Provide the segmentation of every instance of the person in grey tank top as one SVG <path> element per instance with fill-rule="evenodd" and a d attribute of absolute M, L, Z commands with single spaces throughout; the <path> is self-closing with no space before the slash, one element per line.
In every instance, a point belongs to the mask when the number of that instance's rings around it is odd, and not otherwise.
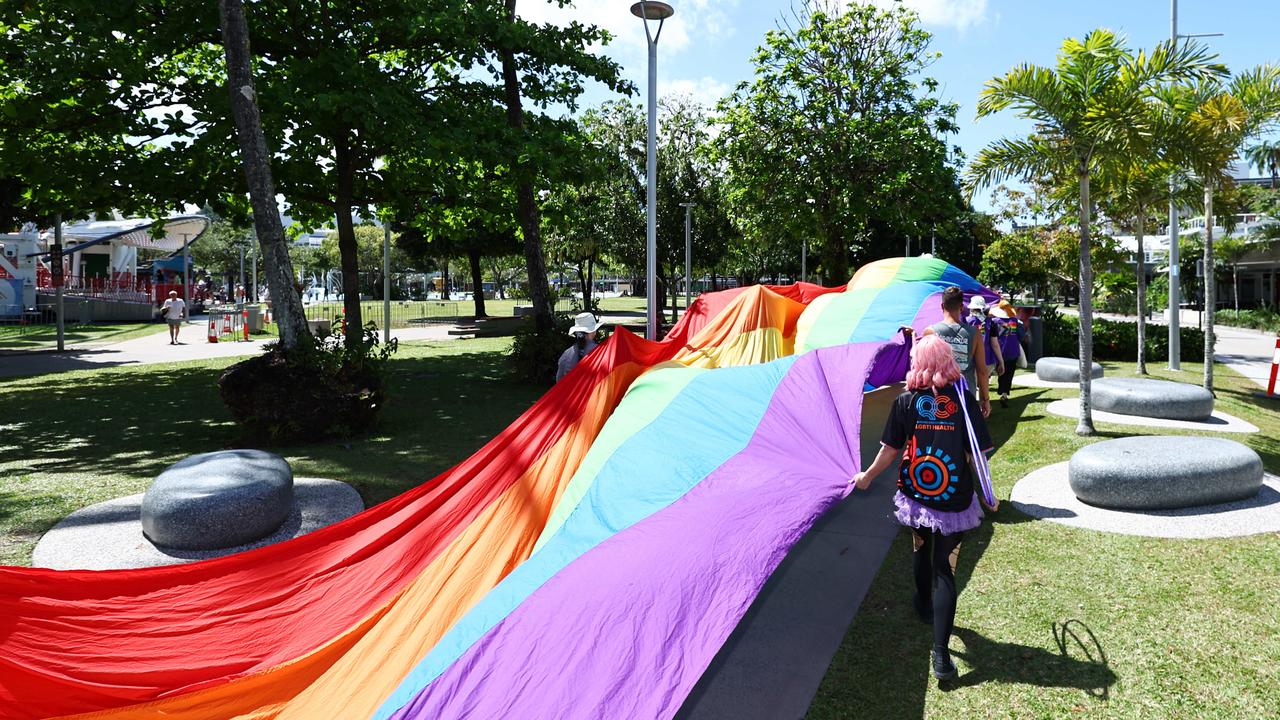
<path fill-rule="evenodd" d="M 976 391 L 982 415 L 986 417 L 990 415 L 989 383 L 989 369 L 986 364 L 985 353 L 981 352 L 982 332 L 980 327 L 973 327 L 963 322 L 964 300 L 962 291 L 955 285 L 944 290 L 942 300 L 943 320 L 926 328 L 924 335 L 936 334 L 950 345 L 955 355 L 956 360 L 969 387 Z"/>

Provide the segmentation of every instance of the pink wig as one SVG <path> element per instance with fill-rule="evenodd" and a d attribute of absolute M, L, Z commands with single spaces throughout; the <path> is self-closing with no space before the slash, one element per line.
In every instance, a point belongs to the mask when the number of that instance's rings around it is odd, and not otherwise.
<path fill-rule="evenodd" d="M 911 356 L 911 365 L 906 377 L 906 386 L 908 390 L 933 389 L 940 389 L 958 380 L 961 374 L 951 346 L 944 340 L 935 334 L 922 336 L 914 345 Z"/>

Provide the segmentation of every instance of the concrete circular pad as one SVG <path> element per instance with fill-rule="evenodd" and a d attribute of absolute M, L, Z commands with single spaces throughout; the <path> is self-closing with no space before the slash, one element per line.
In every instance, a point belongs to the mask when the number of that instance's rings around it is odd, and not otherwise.
<path fill-rule="evenodd" d="M 1200 386 L 1150 378 L 1102 378 L 1092 383 L 1092 403 L 1097 409 L 1119 414 L 1182 420 L 1201 421 L 1208 419 L 1213 414 L 1214 400 L 1212 393 Z"/>
<path fill-rule="evenodd" d="M 1205 421 L 1194 421 L 1144 417 L 1106 412 L 1095 408 L 1092 413 L 1095 422 L 1100 422 L 1136 426 L 1220 432 L 1252 433 L 1259 432 L 1259 428 L 1247 421 L 1217 410 Z M 1079 398 L 1068 398 L 1048 403 L 1046 409 L 1049 413 L 1063 417 L 1076 418 L 1079 414 Z"/>
<path fill-rule="evenodd" d="M 142 493 L 110 500 L 77 510 L 61 520 L 42 537 L 33 551 L 32 566 L 56 569 L 118 569 L 180 564 L 227 555 L 288 540 L 342 520 L 364 510 L 363 502 L 355 489 L 344 483 L 332 480 L 308 478 L 294 478 L 294 506 L 281 526 L 271 535 L 243 545 L 215 550 L 191 551 L 168 549 L 162 551 L 143 536 L 140 515 Z"/>
<path fill-rule="evenodd" d="M 1058 382 L 1042 380 L 1033 372 L 1020 372 L 1015 375 L 1012 381 L 1014 385 L 1038 388 L 1069 389 L 1077 389 L 1079 386 L 1078 382 Z"/>
<path fill-rule="evenodd" d="M 1257 494 L 1262 485 L 1263 469 L 1261 458 L 1251 448 L 1235 441 L 1214 437 L 1156 436 L 1134 436 L 1107 440 L 1086 446 L 1075 452 L 1069 462 L 1069 484 L 1078 498 L 1089 504 L 1114 509 L 1139 511 L 1183 508 L 1245 500 Z"/>
<path fill-rule="evenodd" d="M 1052 382 L 1069 382 L 1078 383 L 1080 379 L 1079 369 L 1080 363 L 1079 359 L 1058 357 L 1042 357 L 1035 363 L 1035 373 L 1039 379 Z M 1092 362 L 1090 374 L 1091 378 L 1101 378 L 1104 374 L 1104 369 L 1099 363 Z"/>
<path fill-rule="evenodd" d="M 1074 527 L 1138 536 L 1172 538 L 1202 538 L 1233 537 L 1280 531 L 1280 477 L 1266 473 L 1260 492 L 1252 498 L 1236 502 L 1182 509 L 1138 512 L 1103 509 L 1082 502 L 1073 494 L 1068 481 L 1068 462 L 1062 462 L 1034 471 L 1019 481 L 1012 490 L 1010 502 L 1018 510 L 1032 517 Z"/>

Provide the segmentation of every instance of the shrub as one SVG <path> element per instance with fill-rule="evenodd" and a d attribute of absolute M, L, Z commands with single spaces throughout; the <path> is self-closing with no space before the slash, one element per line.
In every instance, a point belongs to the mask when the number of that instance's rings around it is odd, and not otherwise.
<path fill-rule="evenodd" d="M 1257 308 L 1259 309 L 1243 310 L 1238 313 L 1232 310 L 1220 310 L 1215 313 L 1215 324 L 1255 329 L 1266 332 L 1280 333 L 1280 312 L 1267 308 Z"/>
<path fill-rule="evenodd" d="M 232 365 L 219 378 L 220 395 L 233 416 L 248 432 L 278 443 L 336 435 L 347 436 L 366 431 L 374 425 L 378 412 L 385 403 L 385 374 L 388 360 L 397 349 L 397 340 L 381 346 L 376 326 L 371 322 L 363 328 L 361 345 L 349 349 L 342 344 L 342 331 L 286 352 L 276 344 L 269 345 L 263 354 Z"/>
<path fill-rule="evenodd" d="M 555 322 L 552 329 L 540 333 L 536 330 L 531 318 L 525 321 L 515 335 L 510 357 L 517 375 L 521 380 L 538 384 L 549 385 L 554 383 L 560 357 L 573 341 L 568 331 L 573 325 L 573 318 L 568 313 L 554 313 Z M 603 343 L 609 334 L 602 328 L 597 334 L 597 343 Z"/>
<path fill-rule="evenodd" d="M 1135 322 L 1117 321 L 1093 318 L 1093 359 L 1134 362 L 1137 357 L 1137 327 Z M 1044 306 L 1041 311 L 1045 355 L 1079 358 L 1078 345 L 1079 323 L 1077 316 L 1062 315 L 1054 306 Z M 1181 347 L 1180 359 L 1191 362 L 1199 362 L 1204 360 L 1204 332 L 1197 327 L 1180 327 Z M 1146 358 L 1150 361 L 1168 356 L 1168 331 L 1164 325 L 1148 325 L 1145 341 Z"/>

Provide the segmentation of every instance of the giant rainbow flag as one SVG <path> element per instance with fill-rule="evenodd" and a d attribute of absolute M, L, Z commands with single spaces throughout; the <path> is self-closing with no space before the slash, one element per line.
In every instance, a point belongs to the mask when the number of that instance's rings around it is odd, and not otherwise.
<path fill-rule="evenodd" d="M 909 360 L 898 326 L 924 327 L 941 318 L 937 295 L 948 285 L 993 297 L 971 277 L 938 259 L 882 260 L 863 267 L 844 288 L 759 286 L 703 295 L 662 342 L 649 342 L 621 329 L 509 427 L 467 460 L 433 480 L 347 520 L 285 543 L 190 565 L 119 571 L 63 571 L 0 567 L 0 718 L 291 718 L 522 718 L 671 718 L 784 556 L 824 512 L 850 492 L 846 481 L 859 469 L 859 422 L 863 389 L 902 380 Z"/>

